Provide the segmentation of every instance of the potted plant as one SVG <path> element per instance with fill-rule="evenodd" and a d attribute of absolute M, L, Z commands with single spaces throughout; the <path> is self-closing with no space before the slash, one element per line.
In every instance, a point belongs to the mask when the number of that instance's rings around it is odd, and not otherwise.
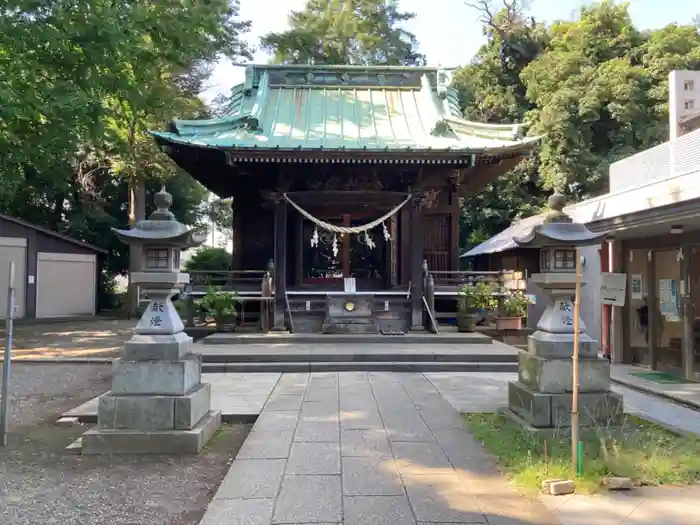
<path fill-rule="evenodd" d="M 213 287 L 209 287 L 206 293 L 202 298 L 199 305 L 203 312 L 214 318 L 217 330 L 224 331 L 228 329 L 231 331 L 235 330 L 235 322 L 237 315 L 236 306 L 238 302 L 235 292 L 230 292 L 218 291 Z"/>
<path fill-rule="evenodd" d="M 478 311 L 487 307 L 491 296 L 491 291 L 489 287 L 486 283 L 480 282 L 476 284 L 466 284 L 461 287 L 458 299 L 458 308 L 456 320 L 457 326 L 459 332 L 472 332 L 475 330 Z"/>
<path fill-rule="evenodd" d="M 522 329 L 522 320 L 527 314 L 527 309 L 529 302 L 526 296 L 522 293 L 513 293 L 504 299 L 502 306 L 502 310 L 496 318 L 496 328 L 499 330 L 518 329 Z"/>

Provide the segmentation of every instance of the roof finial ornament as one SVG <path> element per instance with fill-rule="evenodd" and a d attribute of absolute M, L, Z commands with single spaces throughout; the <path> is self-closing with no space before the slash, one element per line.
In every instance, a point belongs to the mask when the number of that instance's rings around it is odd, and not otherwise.
<path fill-rule="evenodd" d="M 151 215 L 150 220 L 155 220 L 166 221 L 175 220 L 174 214 L 169 209 L 172 204 L 172 196 L 166 189 L 164 184 L 161 188 L 154 196 L 154 202 L 157 208 Z"/>
<path fill-rule="evenodd" d="M 552 222 L 572 222 L 572 219 L 563 211 L 566 205 L 566 197 L 557 189 L 555 189 L 554 193 L 548 197 L 548 205 L 550 209 L 547 215 L 545 222 L 551 223 Z"/>

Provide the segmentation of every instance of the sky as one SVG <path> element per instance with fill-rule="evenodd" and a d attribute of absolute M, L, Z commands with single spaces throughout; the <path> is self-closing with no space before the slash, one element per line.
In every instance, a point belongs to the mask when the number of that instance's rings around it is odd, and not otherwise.
<path fill-rule="evenodd" d="M 405 27 L 416 35 L 420 45 L 420 51 L 427 56 L 429 64 L 453 67 L 467 64 L 485 41 L 476 11 L 465 5 L 463 0 L 400 0 L 400 6 L 403 11 L 413 12 L 417 16 Z M 252 30 L 246 38 L 254 46 L 258 45 L 260 36 L 272 32 L 282 31 L 288 27 L 287 18 L 290 11 L 302 9 L 306 0 L 241 0 L 241 20 L 252 20 Z M 641 29 L 652 29 L 675 22 L 685 24 L 691 22 L 693 17 L 700 12 L 700 2 L 696 0 L 629 0 L 631 15 L 636 26 Z M 536 20 L 549 22 L 559 19 L 573 19 L 581 6 L 592 2 L 585 0 L 531 0 L 529 11 Z M 234 67 L 229 61 L 222 61 L 217 65 L 202 97 L 208 102 L 220 93 L 228 93 L 233 86 L 243 82 L 243 67 Z M 256 52 L 254 63 L 266 63 L 268 59 L 266 53 Z"/>

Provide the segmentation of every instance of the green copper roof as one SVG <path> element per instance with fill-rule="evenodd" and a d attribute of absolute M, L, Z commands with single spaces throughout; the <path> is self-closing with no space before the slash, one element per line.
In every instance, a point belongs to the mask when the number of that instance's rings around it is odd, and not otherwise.
<path fill-rule="evenodd" d="M 151 132 L 162 141 L 203 147 L 248 150 L 287 150 L 440 151 L 492 154 L 528 149 L 537 141 L 537 137 L 523 138 L 521 125 L 497 125 L 465 121 L 459 107 L 456 90 L 448 86 L 449 78 L 447 73 L 436 68 L 333 66 L 266 66 L 247 66 L 245 83 L 233 87 L 226 115 L 215 119 L 194 121 L 174 120 L 169 132 Z"/>

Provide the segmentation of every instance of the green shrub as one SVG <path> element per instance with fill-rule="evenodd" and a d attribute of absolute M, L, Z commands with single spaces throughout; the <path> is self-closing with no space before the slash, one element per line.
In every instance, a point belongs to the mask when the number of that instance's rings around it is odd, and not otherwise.
<path fill-rule="evenodd" d="M 527 316 L 527 310 L 529 302 L 524 293 L 514 293 L 507 297 L 503 302 L 503 317 L 518 317 L 523 318 Z"/>
<path fill-rule="evenodd" d="M 481 309 L 485 309 L 489 307 L 491 296 L 491 289 L 489 285 L 483 282 L 479 282 L 475 284 L 466 284 L 461 287 L 459 294 L 459 311 L 467 313 L 473 313 Z"/>
<path fill-rule="evenodd" d="M 232 255 L 223 248 L 204 247 L 199 249 L 185 264 L 185 271 L 223 271 L 230 270 L 232 262 Z"/>

